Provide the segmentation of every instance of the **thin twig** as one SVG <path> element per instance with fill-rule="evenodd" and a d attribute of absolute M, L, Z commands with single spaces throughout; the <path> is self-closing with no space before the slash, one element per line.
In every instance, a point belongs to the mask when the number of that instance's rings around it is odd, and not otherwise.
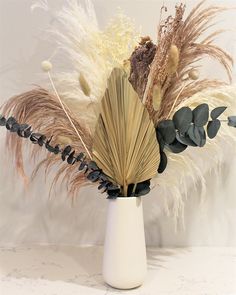
<path fill-rule="evenodd" d="M 176 97 L 176 98 L 173 104 L 169 113 L 167 117 L 167 120 L 169 118 L 175 106 L 178 99 L 187 85 L 187 83 L 185 83 L 183 87 L 182 87 L 180 91 Z"/>
<path fill-rule="evenodd" d="M 53 89 L 60 104 L 68 119 L 75 131 L 80 140 L 86 151 L 90 159 L 92 159 L 92 157 L 89 151 L 80 134 L 76 128 L 67 111 L 65 107 L 66 104 L 62 102 L 62 101 L 57 91 L 54 83 L 51 76 L 50 72 L 48 72 L 48 76 L 51 83 Z M 67 105 L 66 107 L 68 108 Z"/>

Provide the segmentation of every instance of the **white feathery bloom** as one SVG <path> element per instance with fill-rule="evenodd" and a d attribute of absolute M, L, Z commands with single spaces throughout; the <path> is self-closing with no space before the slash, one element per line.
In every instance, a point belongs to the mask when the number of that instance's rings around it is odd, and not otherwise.
<path fill-rule="evenodd" d="M 63 58 L 63 65 L 66 61 L 68 66 L 65 70 L 58 70 L 52 73 L 56 87 L 61 97 L 75 114 L 88 125 L 92 132 L 95 127 L 97 117 L 99 113 L 99 107 L 97 103 L 102 97 L 105 91 L 108 78 L 113 68 L 117 66 L 121 66 L 130 56 L 138 42 L 138 35 L 134 25 L 130 18 L 119 12 L 108 24 L 104 30 L 100 30 L 97 21 L 93 5 L 87 0 L 84 7 L 75 0 L 67 0 L 66 3 L 60 11 L 55 13 L 54 17 L 55 21 L 50 31 L 50 37 L 57 48 L 57 53 L 55 57 L 54 65 L 58 65 L 61 61 L 60 54 Z M 91 90 L 89 97 L 85 95 L 78 80 L 79 74 L 82 74 Z"/>
<path fill-rule="evenodd" d="M 167 152 L 168 162 L 167 167 L 163 174 L 159 174 L 152 181 L 153 187 L 157 186 L 155 190 L 161 190 L 163 193 L 166 212 L 173 216 L 176 220 L 180 217 L 183 217 L 185 200 L 190 192 L 200 185 L 202 192 L 198 199 L 204 201 L 205 191 L 207 184 L 205 180 L 205 176 L 210 170 L 215 176 L 219 175 L 222 164 L 225 162 L 228 153 L 225 146 L 229 147 L 236 143 L 236 132 L 235 128 L 229 127 L 226 122 L 222 122 L 221 127 L 217 135 L 214 139 L 207 138 L 206 144 L 203 148 L 195 147 L 188 147 L 185 151 L 180 154 L 174 154 L 170 152 Z M 210 89 L 196 94 L 192 97 L 181 103 L 173 112 L 173 114 L 180 108 L 184 106 L 188 106 L 192 109 L 198 105 L 204 103 L 208 103 L 210 110 L 220 106 L 228 106 L 226 110 L 219 118 L 227 121 L 227 117 L 236 113 L 236 86 L 225 86 L 217 89 Z"/>

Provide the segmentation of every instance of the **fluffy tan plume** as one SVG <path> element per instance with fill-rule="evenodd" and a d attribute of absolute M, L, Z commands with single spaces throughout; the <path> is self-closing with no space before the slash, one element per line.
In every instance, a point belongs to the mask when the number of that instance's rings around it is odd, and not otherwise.
<path fill-rule="evenodd" d="M 219 6 L 202 7 L 205 1 L 201 1 L 190 13 L 184 20 L 185 5 L 181 4 L 177 6 L 175 16 L 168 16 L 165 20 L 160 22 L 158 36 L 158 41 L 154 58 L 149 64 L 150 68 L 148 79 L 140 81 L 141 85 L 136 85 L 136 80 L 131 82 L 136 91 L 145 87 L 145 90 L 140 97 L 146 105 L 151 117 L 156 125 L 161 120 L 167 117 L 177 97 L 176 108 L 181 101 L 190 97 L 196 93 L 208 87 L 215 87 L 226 83 L 221 81 L 211 80 L 190 80 L 186 81 L 185 77 L 188 76 L 189 71 L 197 68 L 197 62 L 205 56 L 210 56 L 220 63 L 226 71 L 229 79 L 231 82 L 231 71 L 233 60 L 224 50 L 214 44 L 214 38 L 223 31 L 222 30 L 214 32 L 200 41 L 201 36 L 206 33 L 207 29 L 212 26 L 212 21 L 218 13 L 227 10 Z M 154 109 L 153 99 L 154 87 L 159 84 L 161 87 L 162 98 L 159 110 Z M 136 69 L 134 66 L 131 70 L 131 75 Z M 145 45 L 140 45 L 140 49 Z M 178 95 L 180 91 L 181 89 L 181 95 Z M 144 73 L 141 71 L 140 76 Z"/>
<path fill-rule="evenodd" d="M 19 123 L 26 123 L 33 127 L 34 131 L 44 134 L 49 138 L 52 137 L 51 143 L 52 145 L 61 144 L 62 149 L 66 141 L 69 145 L 71 141 L 71 146 L 77 153 L 82 152 L 86 153 L 86 152 L 78 137 L 61 107 L 56 97 L 45 89 L 39 88 L 35 88 L 35 89 L 13 97 L 3 106 L 3 113 L 7 118 L 11 115 L 15 117 Z M 41 167 L 45 167 L 46 174 L 54 164 L 61 165 L 54 179 L 54 183 L 61 179 L 67 182 L 69 189 L 75 192 L 85 180 L 84 175 L 79 173 L 76 165 L 71 166 L 66 163 L 62 162 L 61 157 L 45 152 L 45 158 L 38 165 L 35 170 L 34 175 Z M 7 145 L 14 154 L 17 168 L 21 175 L 25 177 L 24 168 L 23 146 L 26 144 L 23 140 L 14 134 L 8 134 Z M 70 116 L 76 128 L 80 133 L 90 152 L 91 151 L 92 145 L 92 139 L 90 133 L 82 123 L 70 111 Z M 36 158 L 38 155 L 41 148 L 37 145 L 31 144 L 31 158 Z"/>

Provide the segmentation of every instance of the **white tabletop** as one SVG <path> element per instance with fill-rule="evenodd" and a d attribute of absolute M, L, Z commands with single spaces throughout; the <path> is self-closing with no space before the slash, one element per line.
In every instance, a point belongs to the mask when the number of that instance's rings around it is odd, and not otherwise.
<path fill-rule="evenodd" d="M 35 246 L 24 248 L 0 248 L 0 295 L 99 295 L 122 294 L 149 295 L 236 295 L 236 248 L 175 248 L 171 249 L 163 248 L 148 248 L 148 275 L 143 286 L 137 289 L 126 291 L 122 291 L 116 290 L 104 284 L 101 273 L 103 247 L 40 246 Z"/>

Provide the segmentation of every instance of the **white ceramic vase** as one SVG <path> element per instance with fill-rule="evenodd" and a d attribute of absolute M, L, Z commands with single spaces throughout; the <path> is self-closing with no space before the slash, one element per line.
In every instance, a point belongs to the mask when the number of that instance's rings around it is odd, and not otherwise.
<path fill-rule="evenodd" d="M 122 289 L 131 289 L 140 286 L 144 281 L 147 272 L 146 251 L 143 217 L 142 201 L 141 197 L 122 197 L 109 200 L 106 231 L 104 248 L 103 267 L 103 277 L 106 283 L 115 288 Z"/>

